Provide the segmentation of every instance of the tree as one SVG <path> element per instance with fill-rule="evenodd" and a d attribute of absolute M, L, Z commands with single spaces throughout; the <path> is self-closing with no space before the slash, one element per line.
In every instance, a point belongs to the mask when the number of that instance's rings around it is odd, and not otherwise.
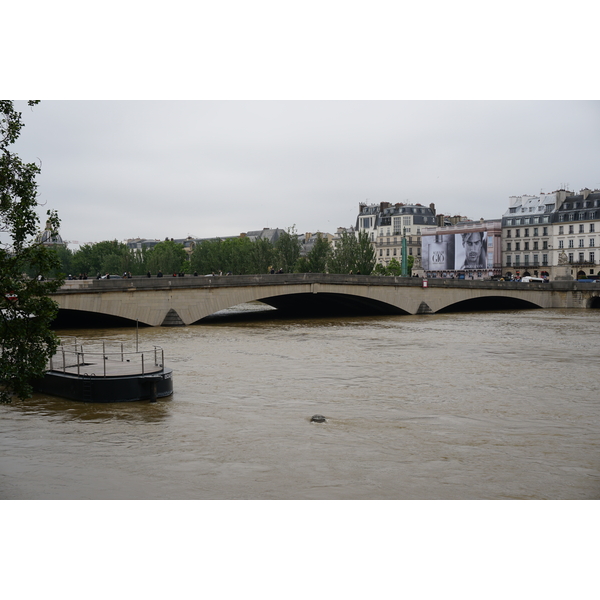
<path fill-rule="evenodd" d="M 329 261 L 329 272 L 338 274 L 357 273 L 368 275 L 372 273 L 376 263 L 375 253 L 367 233 L 363 231 L 356 236 L 353 232 L 343 231 L 337 243 L 334 251 Z"/>
<path fill-rule="evenodd" d="M 277 266 L 287 273 L 293 272 L 300 255 L 301 245 L 296 233 L 295 226 L 294 225 L 281 234 L 275 244 L 276 258 Z"/>
<path fill-rule="evenodd" d="M 257 239 L 256 241 L 252 242 L 249 251 L 248 274 L 262 274 L 267 273 L 270 266 L 272 266 L 275 260 L 275 250 L 273 245 L 269 239 Z"/>
<path fill-rule="evenodd" d="M 316 235 L 316 239 L 313 247 L 307 256 L 307 264 L 308 272 L 315 273 L 325 273 L 327 269 L 327 264 L 332 251 L 330 241 L 319 232 Z"/>
<path fill-rule="evenodd" d="M 347 274 L 355 271 L 355 253 L 357 242 L 354 233 L 346 231 L 342 231 L 339 238 L 336 243 L 335 248 L 329 260 L 328 267 L 329 272 L 335 274 Z"/>
<path fill-rule="evenodd" d="M 356 272 L 366 275 L 370 275 L 374 268 L 376 261 L 375 251 L 369 239 L 368 233 L 365 231 L 361 231 L 358 235 L 356 249 L 356 262 L 355 264 Z"/>
<path fill-rule="evenodd" d="M 187 258 L 187 254 L 182 244 L 177 243 L 171 240 L 166 239 L 165 241 L 159 243 L 148 252 L 147 257 L 147 261 L 148 269 L 152 272 L 157 272 L 160 270 L 165 273 L 178 273 L 183 271 L 184 264 Z"/>
<path fill-rule="evenodd" d="M 0 230 L 10 241 L 0 242 L 0 402 L 9 402 L 15 396 L 21 399 L 29 397 L 33 390 L 31 381 L 44 375 L 48 359 L 56 351 L 58 340 L 50 327 L 58 311 L 57 304 L 47 295 L 59 289 L 63 279 L 47 280 L 48 275 L 61 267 L 56 252 L 34 241 L 35 234 L 39 232 L 39 218 L 36 212 L 37 204 L 37 188 L 36 177 L 41 169 L 34 163 L 25 163 L 8 149 L 18 138 L 24 124 L 12 101 L 2 101 L 0 103 Z M 48 211 L 48 221 L 53 229 L 57 232 L 59 222 L 56 213 Z M 35 105 L 38 101 L 30 101 L 29 106 Z"/>

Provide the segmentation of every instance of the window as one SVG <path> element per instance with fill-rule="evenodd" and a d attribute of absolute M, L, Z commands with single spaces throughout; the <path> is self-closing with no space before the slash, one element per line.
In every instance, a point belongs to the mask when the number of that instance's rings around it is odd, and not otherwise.
<path fill-rule="evenodd" d="M 533 231 L 533 235 L 534 237 L 538 237 L 539 233 L 538 234 L 539 230 L 536 226 Z"/>
<path fill-rule="evenodd" d="M 404 217 L 403 218 L 403 224 L 405 227 L 411 225 L 411 218 L 410 216 L 406 216 Z"/>
<path fill-rule="evenodd" d="M 529 255 L 527 254 L 525 255 L 524 256 L 524 265 L 527 266 L 529 265 Z"/>
<path fill-rule="evenodd" d="M 524 250 L 527 251 L 530 249 L 529 246 L 529 241 L 525 241 L 524 244 Z"/>
<path fill-rule="evenodd" d="M 589 231 L 590 233 L 595 232 L 595 225 L 594 223 L 590 223 L 589 227 Z"/>
<path fill-rule="evenodd" d="M 582 223 L 580 224 L 579 225 L 579 233 L 584 233 L 584 224 Z"/>
<path fill-rule="evenodd" d="M 512 237 L 511 234 L 511 230 L 509 230 L 511 229 L 507 230 L 507 234 L 506 236 L 507 238 L 511 238 Z"/>
<path fill-rule="evenodd" d="M 533 261 L 534 265 L 538 265 L 539 258 L 538 254 L 534 254 L 533 257 Z"/>
<path fill-rule="evenodd" d="M 591 263 L 595 263 L 595 254 L 594 252 L 590 252 L 589 255 L 589 262 Z"/>
<path fill-rule="evenodd" d="M 585 253 L 581 252 L 579 254 L 579 261 L 580 263 L 584 262 L 584 254 Z"/>
<path fill-rule="evenodd" d="M 543 266 L 547 266 L 548 264 L 548 256 L 547 254 L 543 254 L 542 257 L 542 264 Z"/>
<path fill-rule="evenodd" d="M 568 255 L 568 259 L 569 263 L 573 263 L 574 261 L 574 255 L 573 253 L 569 253 Z"/>
<path fill-rule="evenodd" d="M 524 233 L 524 237 L 529 237 L 529 228 L 525 228 Z"/>
<path fill-rule="evenodd" d="M 546 236 L 548 235 L 548 227 L 546 226 L 544 227 L 543 228 L 543 234 L 541 235 Z"/>
<path fill-rule="evenodd" d="M 516 256 L 515 257 L 515 267 L 518 267 L 520 264 L 520 256 L 518 255 Z"/>
<path fill-rule="evenodd" d="M 384 256 L 383 255 L 383 251 L 384 250 L 380 249 L 379 254 L 380 257 Z"/>
<path fill-rule="evenodd" d="M 568 242 L 568 246 L 569 248 L 573 248 L 574 246 L 574 241 L 573 239 L 569 239 Z"/>
<path fill-rule="evenodd" d="M 559 235 L 563 235 L 564 233 L 564 226 L 560 225 L 562 226 L 559 226 Z"/>
<path fill-rule="evenodd" d="M 511 246 L 512 246 L 511 242 L 507 242 L 506 249 L 506 251 L 511 251 Z"/>
<path fill-rule="evenodd" d="M 538 241 L 534 241 L 533 244 L 533 250 L 538 250 Z"/>
<path fill-rule="evenodd" d="M 584 247 L 584 242 L 586 241 L 582 238 L 580 238 L 579 241 L 579 246 L 580 248 Z"/>
<path fill-rule="evenodd" d="M 592 247 L 596 246 L 595 245 L 595 238 L 590 238 L 589 242 L 589 246 Z"/>
<path fill-rule="evenodd" d="M 564 240 L 559 240 L 559 249 L 563 249 L 564 247 Z"/>
<path fill-rule="evenodd" d="M 393 217 L 393 226 L 394 232 L 401 232 L 401 217 Z"/>
<path fill-rule="evenodd" d="M 520 251 L 520 242 L 516 242 L 515 245 L 515 251 Z"/>
<path fill-rule="evenodd" d="M 510 267 L 511 265 L 511 258 L 513 258 L 509 255 L 507 256 L 506 257 L 506 266 Z"/>
<path fill-rule="evenodd" d="M 516 229 L 515 232 L 515 237 L 520 237 L 520 229 Z"/>
<path fill-rule="evenodd" d="M 393 256 L 396 256 L 397 254 L 397 248 L 393 248 Z"/>
<path fill-rule="evenodd" d="M 574 227 L 573 225 L 569 225 L 569 234 L 573 234 L 574 232 Z"/>
<path fill-rule="evenodd" d="M 546 240 L 543 241 L 543 245 L 542 249 L 544 250 L 548 249 L 548 241 Z"/>

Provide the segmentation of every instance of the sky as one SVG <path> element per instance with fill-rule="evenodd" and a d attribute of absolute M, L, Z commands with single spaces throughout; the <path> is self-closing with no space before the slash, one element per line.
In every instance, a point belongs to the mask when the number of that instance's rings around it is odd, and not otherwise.
<path fill-rule="evenodd" d="M 74 245 L 107 240 L 232 236 L 266 227 L 295 228 L 299 233 L 320 231 L 334 233 L 337 228 L 355 225 L 359 203 L 434 203 L 438 213 L 488 219 L 499 218 L 508 207 L 508 196 L 549 192 L 566 186 L 576 192 L 585 187 L 600 188 L 600 102 L 593 100 L 469 100 L 184 100 L 44 100 L 33 108 L 18 102 L 26 126 L 14 148 L 23 160 L 40 162 L 42 170 L 38 179 L 42 218 L 48 208 L 59 211 L 61 236 Z"/>

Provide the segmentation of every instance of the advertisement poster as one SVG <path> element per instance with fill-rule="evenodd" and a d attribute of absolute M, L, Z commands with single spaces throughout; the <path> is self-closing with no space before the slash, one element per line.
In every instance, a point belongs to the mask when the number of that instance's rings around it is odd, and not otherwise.
<path fill-rule="evenodd" d="M 487 268 L 487 232 L 467 232 L 468 233 L 430 236 L 422 236 L 422 265 L 425 270 L 436 271 L 452 270 L 456 271 L 482 269 Z"/>

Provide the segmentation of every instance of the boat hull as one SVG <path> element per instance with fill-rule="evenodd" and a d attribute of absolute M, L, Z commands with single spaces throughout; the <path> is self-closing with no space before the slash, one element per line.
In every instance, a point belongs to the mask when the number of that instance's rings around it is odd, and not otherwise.
<path fill-rule="evenodd" d="M 58 371 L 48 371 L 43 378 L 33 383 L 34 391 L 73 400 L 94 403 L 105 403 L 143 401 L 155 401 L 156 399 L 170 396 L 173 392 L 172 369 L 166 368 L 157 373 L 117 376 L 99 377 L 66 373 Z"/>

